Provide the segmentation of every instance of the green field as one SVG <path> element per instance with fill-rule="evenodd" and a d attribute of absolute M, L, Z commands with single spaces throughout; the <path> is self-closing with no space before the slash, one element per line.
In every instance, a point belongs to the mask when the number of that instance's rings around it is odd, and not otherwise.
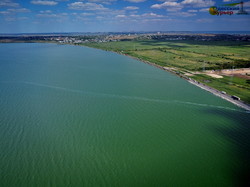
<path fill-rule="evenodd" d="M 146 61 L 165 67 L 170 67 L 174 68 L 179 72 L 186 73 L 186 72 L 190 73 L 198 71 L 211 70 L 238 68 L 250 68 L 250 43 L 246 41 L 177 41 L 169 41 L 147 40 L 137 41 L 124 41 L 114 42 L 92 43 L 86 43 L 83 45 L 105 50 L 117 52 L 135 57 L 141 60 Z M 192 78 L 208 85 L 221 91 L 225 91 L 229 94 L 239 96 L 244 102 L 250 103 L 250 83 L 249 78 L 245 78 L 225 76 L 221 79 L 217 79 L 203 74 L 192 76 Z"/>

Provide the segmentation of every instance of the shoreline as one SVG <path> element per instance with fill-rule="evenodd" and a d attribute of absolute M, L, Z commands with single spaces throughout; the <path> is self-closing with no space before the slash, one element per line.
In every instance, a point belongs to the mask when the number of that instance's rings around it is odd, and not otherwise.
<path fill-rule="evenodd" d="M 224 93 L 224 94 L 220 91 L 216 89 L 201 83 L 190 78 L 184 75 L 178 74 L 173 70 L 170 68 L 163 67 L 159 65 L 146 61 L 144 61 L 135 57 L 129 56 L 131 55 L 127 55 L 120 53 L 118 53 L 132 58 L 142 62 L 153 66 L 164 70 L 173 74 L 185 80 L 191 84 L 192 84 L 198 87 L 211 93 L 216 96 L 221 98 L 229 102 L 230 102 L 235 105 L 246 110 L 246 111 L 250 111 L 250 105 L 240 100 L 236 100 L 231 97 L 233 96 Z"/>
<path fill-rule="evenodd" d="M 230 102 L 235 105 L 246 110 L 246 111 L 250 111 L 250 105 L 245 103 L 240 100 L 234 100 L 230 95 L 223 93 L 220 91 L 208 86 L 191 79 L 189 80 L 188 81 L 188 82 L 198 87 L 211 93 L 216 96 L 228 101 L 229 102 Z"/>
<path fill-rule="evenodd" d="M 85 47 L 91 48 L 114 53 L 128 57 L 146 64 L 148 64 L 155 67 L 163 70 L 173 74 L 177 76 L 198 87 L 209 92 L 214 95 L 223 99 L 241 108 L 247 110 L 245 111 L 250 111 L 250 104 L 248 104 L 240 100 L 236 100 L 232 98 L 232 96 L 222 92 L 216 89 L 199 82 L 188 77 L 182 74 L 178 73 L 172 68 L 168 67 L 164 67 L 156 64 L 152 62 L 146 61 L 136 57 L 130 56 L 130 55 L 119 52 L 106 50 L 98 48 L 96 48 L 84 45 L 74 44 L 63 44 L 55 42 L 39 42 L 35 41 L 33 42 L 26 42 L 29 43 L 51 43 L 61 45 L 72 45 L 76 46 Z M 23 43 L 25 42 L 21 42 L 19 43 Z"/>
<path fill-rule="evenodd" d="M 164 67 L 148 61 L 143 60 L 139 58 L 134 57 L 129 55 L 118 52 L 113 51 L 109 51 L 117 54 L 126 56 L 128 57 L 139 61 L 145 63 L 163 70 L 171 73 L 185 80 L 191 84 L 192 84 L 206 91 L 231 103 L 241 108 L 247 110 L 245 111 L 250 111 L 250 104 L 248 104 L 240 100 L 236 100 L 232 98 L 232 96 L 222 92 L 216 89 L 199 82 L 188 77 L 184 75 L 180 74 L 179 74 L 176 72 L 171 68 Z M 99 50 L 108 51 L 108 50 L 99 49 Z M 90 46 L 86 46 L 84 47 L 88 47 Z M 99 48 L 95 48 L 93 49 L 97 49 Z M 94 48 L 92 47 L 91 47 L 89 48 Z"/>

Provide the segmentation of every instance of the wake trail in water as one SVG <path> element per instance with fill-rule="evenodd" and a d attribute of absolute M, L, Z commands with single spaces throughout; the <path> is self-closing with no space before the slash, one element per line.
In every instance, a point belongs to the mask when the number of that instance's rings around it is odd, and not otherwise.
<path fill-rule="evenodd" d="M 136 100 L 148 102 L 163 103 L 169 104 L 173 103 L 185 105 L 190 105 L 203 107 L 207 107 L 221 109 L 234 111 L 248 113 L 250 112 L 244 111 L 222 106 L 205 104 L 199 103 L 189 102 L 176 100 L 166 101 L 168 100 L 156 99 L 148 98 L 144 97 L 132 96 L 119 95 L 106 93 L 99 93 L 95 92 L 87 91 L 80 90 L 67 88 L 50 85 L 33 82 L 23 81 L 1 81 L 0 83 L 24 84 L 29 85 L 37 86 L 42 87 L 59 90 L 67 92 L 76 93 L 92 96 L 101 97 L 112 98 L 123 99 Z"/>

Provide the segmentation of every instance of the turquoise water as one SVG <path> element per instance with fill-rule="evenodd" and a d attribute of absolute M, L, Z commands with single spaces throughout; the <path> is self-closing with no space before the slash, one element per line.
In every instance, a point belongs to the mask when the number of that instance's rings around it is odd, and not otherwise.
<path fill-rule="evenodd" d="M 250 114 L 239 108 L 167 72 L 127 57 L 99 50 L 76 46 L 48 44 L 0 44 L 0 178 L 0 186 L 122 186 L 236 186 L 246 184 L 249 174 Z"/>

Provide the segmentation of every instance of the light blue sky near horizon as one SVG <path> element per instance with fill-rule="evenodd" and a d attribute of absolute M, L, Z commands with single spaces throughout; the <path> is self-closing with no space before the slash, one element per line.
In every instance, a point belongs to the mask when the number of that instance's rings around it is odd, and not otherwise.
<path fill-rule="evenodd" d="M 250 15 L 230 15 L 214 16 L 208 13 L 209 6 L 221 6 L 230 3 L 237 3 L 241 1 L 233 0 L 222 0 L 218 1 L 210 0 L 105 0 L 18 0 L 0 0 L 0 33 L 47 33 L 54 32 L 115 32 L 138 31 L 250 31 Z M 244 10 L 250 13 L 250 1 L 244 1 Z M 239 8 L 239 5 L 234 6 Z"/>

